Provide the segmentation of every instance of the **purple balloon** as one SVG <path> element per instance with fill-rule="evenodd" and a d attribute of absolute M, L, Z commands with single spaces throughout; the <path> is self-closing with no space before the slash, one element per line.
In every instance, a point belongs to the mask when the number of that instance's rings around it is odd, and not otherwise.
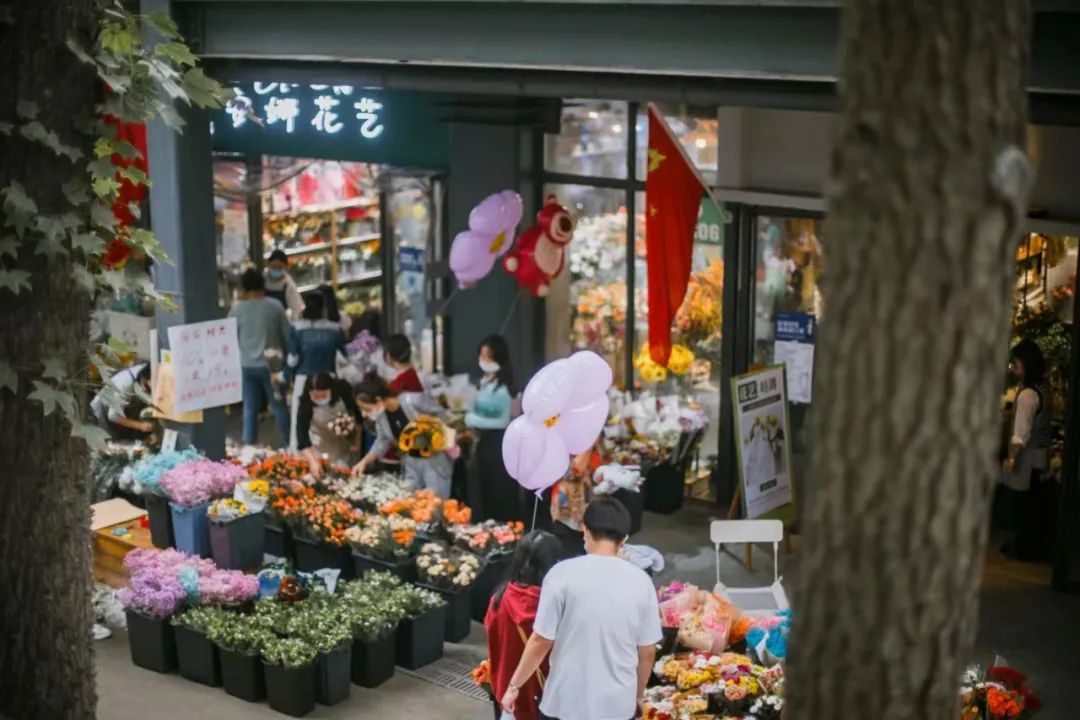
<path fill-rule="evenodd" d="M 589 449 L 593 444 L 606 423 L 610 408 L 609 398 L 604 394 L 562 412 L 553 428 L 560 437 L 570 455 L 577 455 Z"/>
<path fill-rule="evenodd" d="M 508 473 L 525 489 L 539 493 L 556 482 L 565 475 L 569 467 L 569 455 L 560 437 L 548 431 L 543 423 L 538 423 L 523 415 L 514 420 L 505 432 L 502 447 L 504 463 Z"/>
<path fill-rule="evenodd" d="M 596 395 L 606 394 L 613 381 L 613 371 L 607 361 L 597 354 L 591 351 L 579 351 L 569 357 L 568 362 L 574 365 L 573 372 L 576 382 L 573 393 L 577 397 L 590 397 Z"/>
<path fill-rule="evenodd" d="M 522 411 L 540 422 L 559 414 L 573 395 L 575 384 L 569 361 L 560 358 L 545 366 L 531 379 L 523 393 L 522 402 Z"/>
<path fill-rule="evenodd" d="M 453 242 L 449 257 L 449 265 L 460 285 L 465 286 L 476 282 L 486 276 L 494 266 L 496 256 L 487 250 L 491 244 L 491 239 L 471 231 L 463 231 L 456 236 Z"/>
<path fill-rule="evenodd" d="M 476 233 L 494 238 L 503 232 L 505 241 L 494 252 L 500 255 L 508 249 L 515 235 L 516 228 L 520 222 L 523 211 L 522 199 L 518 193 L 508 189 L 488 196 L 472 209 L 469 218 L 469 228 Z"/>

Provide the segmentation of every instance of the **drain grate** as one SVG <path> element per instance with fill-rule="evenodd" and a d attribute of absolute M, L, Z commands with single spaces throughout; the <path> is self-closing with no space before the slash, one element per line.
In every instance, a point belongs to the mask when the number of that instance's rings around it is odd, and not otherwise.
<path fill-rule="evenodd" d="M 447 657 L 442 658 L 416 670 L 407 670 L 399 666 L 398 670 L 404 674 L 457 692 L 483 702 L 490 702 L 486 691 L 474 683 L 471 676 L 471 671 L 476 664 L 471 665 Z"/>

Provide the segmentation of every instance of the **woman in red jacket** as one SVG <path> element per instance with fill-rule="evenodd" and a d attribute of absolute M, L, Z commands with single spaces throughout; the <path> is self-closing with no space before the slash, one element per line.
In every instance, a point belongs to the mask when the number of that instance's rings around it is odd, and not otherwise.
<path fill-rule="evenodd" d="M 522 538 L 515 552 L 506 579 L 493 595 L 484 622 L 487 633 L 491 671 L 491 685 L 496 698 L 502 698 L 515 671 L 533 627 L 544 576 L 561 558 L 561 544 L 555 536 L 543 530 L 534 530 Z M 540 668 L 521 689 L 514 713 L 515 720 L 539 720 L 539 699 L 548 670 L 546 658 Z"/>

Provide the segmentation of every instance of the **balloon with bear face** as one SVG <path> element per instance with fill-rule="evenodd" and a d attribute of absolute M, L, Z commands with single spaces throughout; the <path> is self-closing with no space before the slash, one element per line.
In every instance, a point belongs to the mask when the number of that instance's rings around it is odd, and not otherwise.
<path fill-rule="evenodd" d="M 525 288 L 535 297 L 545 297 L 549 291 L 551 281 L 561 273 L 565 266 L 565 249 L 572 239 L 578 219 L 551 194 L 537 215 L 537 222 L 518 237 L 513 247 L 502 260 L 504 269 L 516 278 L 519 287 Z"/>

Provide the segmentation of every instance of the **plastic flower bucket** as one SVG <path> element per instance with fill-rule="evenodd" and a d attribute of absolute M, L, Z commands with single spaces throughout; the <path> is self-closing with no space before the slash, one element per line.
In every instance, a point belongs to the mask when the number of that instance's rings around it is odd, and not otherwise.
<path fill-rule="evenodd" d="M 355 550 L 351 553 L 356 578 L 362 578 L 367 571 L 388 571 L 405 582 L 414 582 L 417 576 L 414 558 L 410 557 L 396 562 L 390 562 L 364 555 Z"/>
<path fill-rule="evenodd" d="M 263 661 L 268 700 L 270 707 L 277 712 L 294 717 L 301 717 L 311 712 L 315 707 L 316 674 L 314 662 L 298 668 L 286 668 L 268 663 Z"/>
<path fill-rule="evenodd" d="M 446 622 L 446 606 L 441 606 L 415 617 L 405 619 L 399 624 L 396 636 L 396 648 L 397 664 L 407 669 L 414 670 L 431 663 L 443 656 L 443 645 Z"/>
<path fill-rule="evenodd" d="M 221 675 L 220 662 L 216 646 L 207 639 L 205 633 L 185 627 L 174 627 L 175 639 L 179 671 L 184 678 L 215 688 L 221 684 Z"/>
<path fill-rule="evenodd" d="M 337 569 L 341 571 L 341 579 L 352 579 L 354 571 L 353 566 L 349 559 L 349 551 L 347 547 L 337 547 L 330 544 L 304 537 L 294 537 L 295 551 L 295 564 L 298 571 L 310 573 L 323 568 Z"/>
<path fill-rule="evenodd" d="M 265 514 L 260 512 L 242 516 L 227 522 L 215 522 L 211 520 L 209 524 L 210 545 L 214 562 L 219 568 L 227 569 L 248 570 L 262 566 L 265 546 Z"/>
<path fill-rule="evenodd" d="M 168 618 L 162 619 L 149 618 L 128 610 L 126 615 L 129 643 L 132 661 L 136 666 L 161 673 L 169 673 L 177 668 L 177 656 L 173 628 Z"/>
<path fill-rule="evenodd" d="M 422 587 L 438 593 L 447 603 L 445 610 L 446 619 L 444 637 L 445 642 L 457 643 L 462 641 L 470 634 L 472 627 L 470 587 L 451 589 L 446 589 L 422 583 L 417 583 Z"/>
<path fill-rule="evenodd" d="M 151 494 L 145 496 L 145 504 L 148 515 L 152 544 L 159 549 L 172 548 L 174 543 L 172 517 L 169 506 L 169 501 L 163 496 Z"/>
<path fill-rule="evenodd" d="M 219 653 L 223 688 L 228 695 L 251 702 L 258 702 L 266 698 L 266 690 L 263 667 L 259 655 L 254 653 L 250 654 L 239 653 L 218 647 Z"/>
<path fill-rule="evenodd" d="M 365 688 L 375 688 L 393 677 L 395 664 L 396 633 L 393 628 L 384 636 L 373 641 L 367 642 L 358 639 L 354 641 L 351 656 L 351 677 L 352 683 Z"/>
<path fill-rule="evenodd" d="M 291 558 L 295 555 L 292 537 L 290 530 L 278 520 L 267 518 L 265 522 L 264 535 L 264 553 L 280 558 Z"/>
<path fill-rule="evenodd" d="M 209 502 L 189 508 L 182 507 L 170 502 L 176 549 L 191 555 L 209 557 L 211 553 L 207 512 Z"/>
<path fill-rule="evenodd" d="M 316 701 L 320 704 L 330 706 L 338 704 L 348 699 L 351 692 L 350 678 L 351 674 L 351 660 L 352 642 L 344 642 L 332 651 L 319 654 L 316 659 Z"/>

